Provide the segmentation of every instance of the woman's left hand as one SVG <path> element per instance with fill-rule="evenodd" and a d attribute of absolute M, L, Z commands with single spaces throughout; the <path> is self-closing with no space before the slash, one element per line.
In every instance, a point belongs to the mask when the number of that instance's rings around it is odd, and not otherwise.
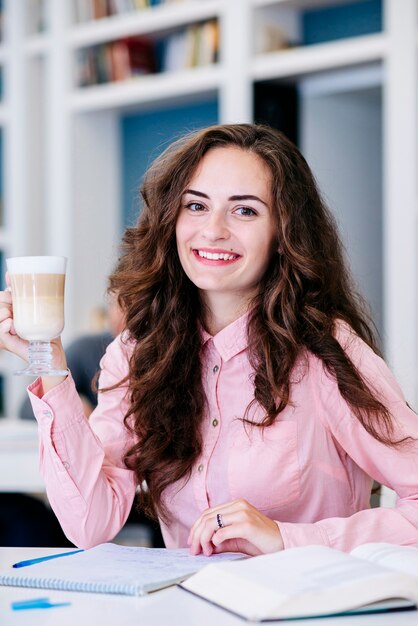
<path fill-rule="evenodd" d="M 208 556 L 215 553 L 231 551 L 244 553 L 253 556 L 282 550 L 284 546 L 278 525 L 272 520 L 261 513 L 245 500 L 240 499 L 208 509 L 200 516 L 191 529 L 188 540 L 191 554 L 195 555 L 202 553 Z M 219 528 L 218 519 L 223 526 Z"/>

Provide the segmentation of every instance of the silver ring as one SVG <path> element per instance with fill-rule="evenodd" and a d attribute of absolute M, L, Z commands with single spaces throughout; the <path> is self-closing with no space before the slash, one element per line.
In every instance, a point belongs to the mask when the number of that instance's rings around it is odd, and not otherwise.
<path fill-rule="evenodd" d="M 224 528 L 224 525 L 222 520 L 222 516 L 219 514 L 217 514 L 216 517 L 217 524 L 219 529 Z"/>

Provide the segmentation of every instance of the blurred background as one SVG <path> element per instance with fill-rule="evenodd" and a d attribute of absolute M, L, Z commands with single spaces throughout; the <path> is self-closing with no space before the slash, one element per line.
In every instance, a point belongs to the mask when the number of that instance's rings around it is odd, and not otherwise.
<path fill-rule="evenodd" d="M 316 175 L 326 201 L 338 219 L 350 264 L 360 290 L 370 305 L 381 337 L 384 352 L 411 405 L 418 406 L 418 226 L 417 221 L 418 195 L 418 0 L 2 0 L 0 7 L 1 42 L 0 47 L 0 244 L 2 277 L 5 256 L 52 254 L 68 256 L 65 345 L 83 334 L 106 332 L 106 277 L 114 265 L 123 228 L 136 222 L 140 206 L 138 189 L 145 169 L 167 144 L 186 131 L 219 122 L 265 122 L 285 132 L 300 147 Z M 0 472 L 5 476 L 2 490 L 30 487 L 10 466 L 25 468 L 25 457 L 7 456 L 11 441 L 24 441 L 15 429 L 26 382 L 13 377 L 14 358 L 0 355 Z"/>

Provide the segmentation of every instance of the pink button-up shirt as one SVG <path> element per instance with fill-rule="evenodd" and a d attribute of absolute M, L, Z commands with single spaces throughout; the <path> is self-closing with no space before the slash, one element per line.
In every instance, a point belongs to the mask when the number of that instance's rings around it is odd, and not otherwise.
<path fill-rule="evenodd" d="M 406 404 L 399 387 L 385 363 L 344 324 L 339 325 L 337 338 L 359 370 L 389 409 L 395 421 L 395 438 L 411 435 L 415 439 L 398 448 L 384 446 L 368 434 L 340 395 L 335 379 L 325 372 L 322 362 L 310 353 L 295 369 L 292 377 L 291 402 L 272 426 L 264 429 L 244 425 L 240 419 L 253 398 L 252 369 L 248 360 L 246 319 L 244 315 L 213 337 L 205 334 L 202 352 L 203 381 L 208 403 L 203 422 L 203 448 L 190 477 L 167 487 L 163 497 L 173 519 L 169 525 L 161 525 L 167 548 L 184 547 L 191 526 L 206 508 L 241 497 L 278 523 L 286 547 L 314 544 L 322 544 L 345 550 L 369 541 L 383 541 L 418 546 L 418 417 Z M 122 422 L 128 408 L 125 386 L 99 394 L 99 404 L 88 420 L 85 415 L 70 375 L 65 381 L 41 397 L 41 385 L 37 380 L 28 388 L 40 429 L 40 464 L 50 502 L 70 540 L 84 548 L 112 539 L 124 524 L 130 510 L 136 489 L 135 476 L 123 463 L 123 453 L 132 442 Z M 119 337 L 109 347 L 101 363 L 100 388 L 109 387 L 126 377 L 131 346 Z M 372 477 L 398 492 L 398 501 L 395 509 L 369 509 Z M 255 421 L 263 419 L 263 410 L 257 406 L 249 415 Z"/>

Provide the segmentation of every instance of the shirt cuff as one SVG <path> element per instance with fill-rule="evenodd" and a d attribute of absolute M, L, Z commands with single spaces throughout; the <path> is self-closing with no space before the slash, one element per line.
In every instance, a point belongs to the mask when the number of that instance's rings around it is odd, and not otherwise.
<path fill-rule="evenodd" d="M 82 404 L 77 393 L 73 379 L 70 372 L 67 377 L 52 389 L 43 395 L 42 381 L 40 377 L 35 380 L 27 389 L 32 406 L 34 414 L 41 428 L 46 428 L 49 432 L 53 421 L 54 423 L 54 432 L 58 432 L 65 429 L 73 423 L 86 419 L 83 410 Z M 79 406 L 79 410 L 73 409 Z"/>
<path fill-rule="evenodd" d="M 321 545 L 330 546 L 330 542 L 324 529 L 317 523 L 300 523 L 276 522 L 279 528 L 281 534 L 285 549 L 295 547 L 311 545 Z"/>

